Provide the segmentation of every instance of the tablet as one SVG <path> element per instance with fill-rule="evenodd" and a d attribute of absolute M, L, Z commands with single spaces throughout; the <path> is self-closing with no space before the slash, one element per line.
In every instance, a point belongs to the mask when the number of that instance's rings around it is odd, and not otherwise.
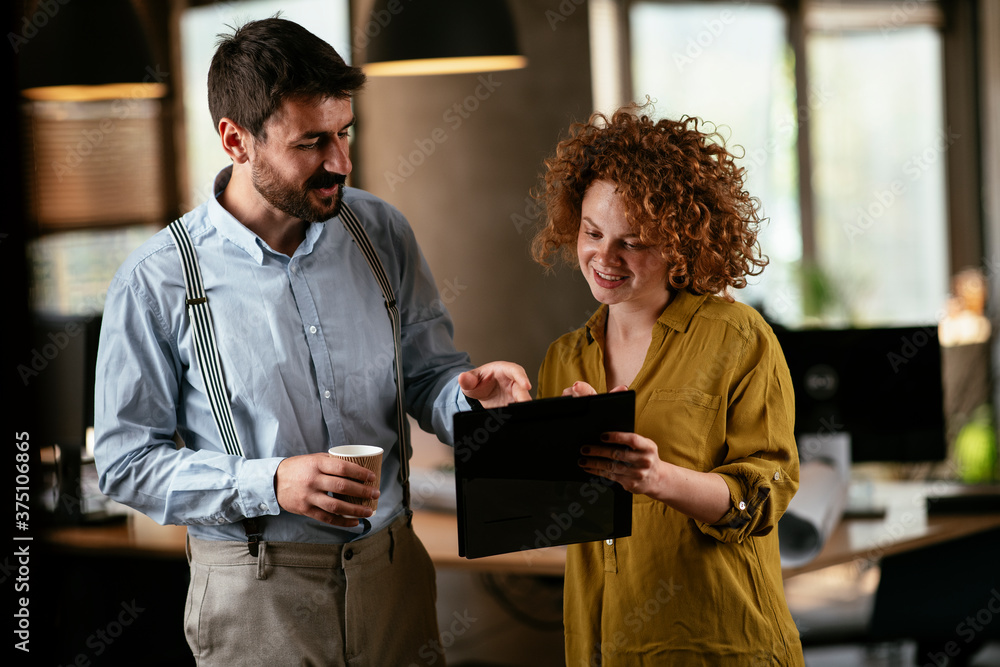
<path fill-rule="evenodd" d="M 455 442 L 454 446 L 459 555 L 470 558 L 630 536 L 631 532 L 632 495 L 615 482 L 585 473 L 578 465 L 581 445 L 600 444 L 600 435 L 607 431 L 634 431 L 635 397 L 633 390 L 582 397 L 558 397 L 513 404 L 503 408 L 462 412 L 454 416 Z"/>

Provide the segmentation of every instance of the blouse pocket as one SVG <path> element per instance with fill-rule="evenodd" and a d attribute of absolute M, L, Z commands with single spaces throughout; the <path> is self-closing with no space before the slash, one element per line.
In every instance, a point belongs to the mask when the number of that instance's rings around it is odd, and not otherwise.
<path fill-rule="evenodd" d="M 722 396 L 708 394 L 693 388 L 655 389 L 639 416 L 637 428 L 657 442 L 662 460 L 698 471 L 706 471 L 716 467 L 723 443 L 709 443 L 709 436 L 722 401 Z"/>

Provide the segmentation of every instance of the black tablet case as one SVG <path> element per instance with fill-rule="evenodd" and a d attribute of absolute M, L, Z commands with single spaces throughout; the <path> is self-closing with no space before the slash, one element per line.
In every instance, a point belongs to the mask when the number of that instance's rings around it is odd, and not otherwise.
<path fill-rule="evenodd" d="M 632 495 L 615 482 L 587 474 L 578 466 L 581 445 L 598 444 L 603 431 L 634 431 L 635 393 L 629 391 L 582 397 L 558 397 L 513 404 L 504 408 L 456 413 L 454 420 L 459 556 L 471 558 L 631 535 Z"/>

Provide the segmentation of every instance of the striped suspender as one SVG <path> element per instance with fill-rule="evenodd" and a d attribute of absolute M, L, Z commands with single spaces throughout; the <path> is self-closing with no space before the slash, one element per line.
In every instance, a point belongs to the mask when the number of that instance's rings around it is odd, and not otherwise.
<path fill-rule="evenodd" d="M 181 260 L 185 283 L 187 310 L 194 327 L 196 354 L 204 378 L 209 400 L 221 440 L 228 455 L 245 456 L 235 427 L 230 403 L 226 392 L 222 370 L 209 308 L 196 253 L 186 227 L 179 218 L 168 226 L 175 241 Z"/>
<path fill-rule="evenodd" d="M 181 261 L 185 284 L 187 310 L 194 329 L 196 356 L 205 381 L 206 390 L 220 438 L 227 453 L 236 456 L 245 456 L 235 426 L 230 403 L 225 387 L 220 358 L 208 303 L 197 258 L 190 235 L 182 220 L 178 219 L 167 226 L 174 239 Z M 259 544 L 262 532 L 257 518 L 245 518 L 242 522 L 248 541 L 248 550 L 252 556 L 257 557 L 259 552 Z"/>
<path fill-rule="evenodd" d="M 382 291 L 389 317 L 392 325 L 395 353 L 396 399 L 397 429 L 400 453 L 400 471 L 399 475 L 403 490 L 404 507 L 410 507 L 409 485 L 409 451 L 410 447 L 409 424 L 406 414 L 403 387 L 400 314 L 391 286 L 380 259 L 359 219 L 345 202 L 342 206 L 340 217 L 343 224 L 364 256 Z"/>
<path fill-rule="evenodd" d="M 229 455 L 245 456 L 234 422 L 231 406 L 225 387 L 220 357 L 198 260 L 190 235 L 182 220 L 178 219 L 168 226 L 177 247 L 183 270 L 188 314 L 194 326 L 196 356 L 205 381 L 206 389 L 221 442 Z M 397 430 L 399 438 L 400 462 L 400 479 L 403 489 L 404 506 L 408 508 L 410 503 L 408 478 L 409 468 L 409 424 L 406 416 L 402 385 L 401 325 L 399 311 L 385 270 L 363 226 L 348 205 L 344 202 L 340 216 L 342 222 L 363 254 L 382 291 L 392 327 L 395 353 Z M 243 522 L 248 539 L 248 547 L 252 556 L 257 557 L 261 532 L 256 518 L 246 518 Z"/>

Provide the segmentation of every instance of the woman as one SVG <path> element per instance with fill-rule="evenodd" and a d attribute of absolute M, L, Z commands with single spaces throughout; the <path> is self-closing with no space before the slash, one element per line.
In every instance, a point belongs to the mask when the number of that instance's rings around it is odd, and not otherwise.
<path fill-rule="evenodd" d="M 746 286 L 746 276 L 759 274 L 766 263 L 757 246 L 758 202 L 742 189 L 744 175 L 718 135 L 702 133 L 695 118 L 653 121 L 633 106 L 574 126 L 545 166 L 546 224 L 533 241 L 533 256 L 546 267 L 556 252 L 577 261 L 600 307 L 584 327 L 553 342 L 540 371 L 539 398 L 630 389 L 636 392 L 635 433 L 612 432 L 581 450 L 580 465 L 588 472 L 618 482 L 634 495 L 632 534 L 629 538 L 570 546 L 566 566 L 565 624 L 567 665 L 803 665 L 799 636 L 784 599 L 776 525 L 798 486 L 798 459 L 793 433 L 793 390 L 784 357 L 770 328 L 754 309 L 734 301 L 727 290 Z"/>

